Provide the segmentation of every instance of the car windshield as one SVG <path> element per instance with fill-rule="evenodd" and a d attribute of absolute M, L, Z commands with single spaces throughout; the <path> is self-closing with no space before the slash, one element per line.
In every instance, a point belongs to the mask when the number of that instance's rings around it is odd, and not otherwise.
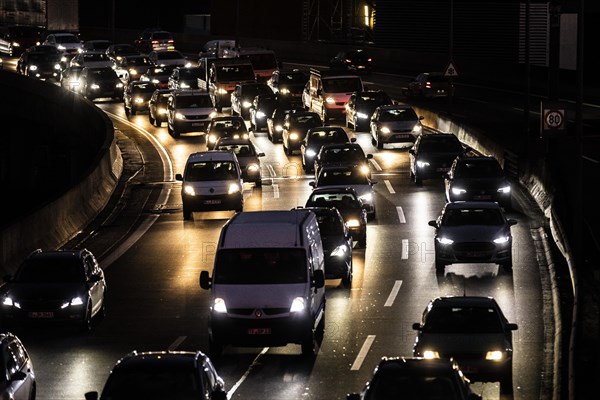
<path fill-rule="evenodd" d="M 257 85 L 244 85 L 242 90 L 244 99 L 245 98 L 252 98 L 252 99 L 258 95 L 261 95 L 272 94 L 272 91 L 267 84 L 259 84 Z"/>
<path fill-rule="evenodd" d="M 368 54 L 366 52 L 362 51 L 351 51 L 347 53 L 346 57 L 351 60 L 358 61 L 366 61 L 370 58 Z"/>
<path fill-rule="evenodd" d="M 222 131 L 231 130 L 244 130 L 245 124 L 241 121 L 237 119 L 226 119 L 222 120 L 213 120 L 211 126 L 210 130 Z"/>
<path fill-rule="evenodd" d="M 118 78 L 115 71 L 111 68 L 104 68 L 100 69 L 93 69 L 89 70 L 89 76 L 94 78 L 97 79 L 103 79 Z"/>
<path fill-rule="evenodd" d="M 309 198 L 306 204 L 306 207 L 334 207 L 341 211 L 361 208 L 361 203 L 354 193 L 343 192 L 337 193 L 322 193 L 313 193 Z"/>
<path fill-rule="evenodd" d="M 156 89 L 156 87 L 151 83 L 141 83 L 141 82 L 134 85 L 132 87 L 132 92 L 135 93 L 148 93 L 153 94 Z"/>
<path fill-rule="evenodd" d="M 326 143 L 344 143 L 348 141 L 348 137 L 343 129 L 320 129 L 316 130 L 312 130 L 310 135 L 307 139 L 310 146 L 320 146 Z"/>
<path fill-rule="evenodd" d="M 343 223 L 337 215 L 336 213 L 328 213 L 324 214 L 320 213 L 317 213 L 317 220 L 320 232 L 322 237 L 331 236 L 343 235 L 344 231 Z"/>
<path fill-rule="evenodd" d="M 228 249 L 220 250 L 216 257 L 214 272 L 215 283 L 224 284 L 252 285 L 257 284 L 279 284 L 302 283 L 307 282 L 307 269 L 305 252 L 301 249 L 273 248 L 244 248 L 240 249 Z"/>
<path fill-rule="evenodd" d="M 280 73 L 279 76 L 279 83 L 280 85 L 285 84 L 304 84 L 307 80 L 306 76 L 301 72 L 294 72 L 290 73 Z"/>
<path fill-rule="evenodd" d="M 501 333 L 503 329 L 500 316 L 494 308 L 485 306 L 466 306 L 462 307 L 458 306 L 445 306 L 441 307 L 433 307 L 427 315 L 423 328 L 423 332 L 427 333 L 446 334 L 484 334 Z"/>
<path fill-rule="evenodd" d="M 459 163 L 454 170 L 454 178 L 490 178 L 501 177 L 503 176 L 503 172 L 498 162 L 494 160 L 486 161 L 476 162 L 471 162 L 467 161 Z"/>
<path fill-rule="evenodd" d="M 320 174 L 317 182 L 317 186 L 336 185 L 365 185 L 369 183 L 367 176 L 358 169 L 346 169 L 342 170 L 323 170 Z"/>
<path fill-rule="evenodd" d="M 29 60 L 27 60 L 31 63 L 52 62 L 59 62 L 60 60 L 60 56 L 52 54 L 44 53 L 29 53 Z"/>
<path fill-rule="evenodd" d="M 361 148 L 353 146 L 352 147 L 336 148 L 329 148 L 321 152 L 320 157 L 320 161 L 325 162 L 334 162 L 357 161 L 361 161 L 365 159 L 365 155 Z"/>
<path fill-rule="evenodd" d="M 162 366 L 154 363 L 147 365 L 137 365 L 133 368 L 122 367 L 117 373 L 111 374 L 102 393 L 101 399 L 122 400 L 141 398 L 184 399 L 202 398 L 205 392 L 199 379 L 200 375 L 186 366 L 178 366 L 174 363 Z"/>
<path fill-rule="evenodd" d="M 108 61 L 110 60 L 106 54 L 104 53 L 83 53 L 83 60 L 86 61 Z"/>
<path fill-rule="evenodd" d="M 180 69 L 179 72 L 179 76 L 180 80 L 194 80 L 198 78 L 202 78 L 202 76 L 203 70 L 198 68 L 191 68 L 189 69 Z"/>
<path fill-rule="evenodd" d="M 357 95 L 356 100 L 356 105 L 382 105 L 391 104 L 392 102 L 390 98 L 387 94 L 383 93 L 374 93 L 372 94 L 365 94 Z"/>
<path fill-rule="evenodd" d="M 33 259 L 25 261 L 16 273 L 14 281 L 20 283 L 66 283 L 81 282 L 85 281 L 84 270 L 78 259 L 74 258 L 49 258 L 41 260 Z"/>
<path fill-rule="evenodd" d="M 112 48 L 114 52 L 120 54 L 135 54 L 139 53 L 135 47 L 131 45 L 116 45 Z"/>
<path fill-rule="evenodd" d="M 456 385 L 450 377 L 432 375 L 430 370 L 395 370 L 380 371 L 370 384 L 365 396 L 365 400 L 384 400 L 395 399 L 418 400 L 457 400 L 463 397 L 458 395 Z"/>
<path fill-rule="evenodd" d="M 76 36 L 70 35 L 59 35 L 55 36 L 56 43 L 80 43 Z"/>
<path fill-rule="evenodd" d="M 172 34 L 168 32 L 154 32 L 152 35 L 152 39 L 157 40 L 168 40 L 172 39 Z"/>
<path fill-rule="evenodd" d="M 253 156 L 256 154 L 253 147 L 247 144 L 219 144 L 215 150 L 222 150 L 229 151 L 235 153 L 239 157 L 246 157 Z"/>
<path fill-rule="evenodd" d="M 460 153 L 464 151 L 462 145 L 458 139 L 454 136 L 445 137 L 439 136 L 428 140 L 422 140 L 418 148 L 419 152 L 432 152 L 455 153 Z"/>
<path fill-rule="evenodd" d="M 216 69 L 217 80 L 221 82 L 230 82 L 235 81 L 254 80 L 255 78 L 254 71 L 252 65 L 246 65 L 230 66 L 218 66 Z"/>
<path fill-rule="evenodd" d="M 298 115 L 290 119 L 290 125 L 296 127 L 301 127 L 299 126 L 308 127 L 313 127 L 322 125 L 320 119 L 317 115 Z"/>
<path fill-rule="evenodd" d="M 400 121 L 417 121 L 418 118 L 415 112 L 411 107 L 406 109 L 402 108 L 400 109 L 385 109 L 380 111 L 379 121 L 383 122 Z"/>
<path fill-rule="evenodd" d="M 323 91 L 327 93 L 349 93 L 363 90 L 361 78 L 347 77 L 349 78 L 328 78 L 322 80 Z"/>
<path fill-rule="evenodd" d="M 206 95 L 202 95 L 200 96 L 178 96 L 176 105 L 178 109 L 185 108 L 212 108 L 213 106 L 210 96 Z"/>
<path fill-rule="evenodd" d="M 167 51 L 163 52 L 158 52 L 157 55 L 157 59 L 161 60 L 168 59 L 183 59 L 184 57 L 180 52 L 176 51 Z"/>
<path fill-rule="evenodd" d="M 491 208 L 482 208 L 478 209 L 474 208 L 469 208 L 467 209 L 447 209 L 444 214 L 442 221 L 442 225 L 447 226 L 481 225 L 504 225 L 504 220 L 501 212 L 499 209 Z"/>
<path fill-rule="evenodd" d="M 131 58 L 127 58 L 127 65 L 132 66 L 147 66 L 151 65 L 151 64 L 150 60 L 146 57 L 129 57 Z"/>
<path fill-rule="evenodd" d="M 234 163 L 230 161 L 210 161 L 206 162 L 194 162 L 187 165 L 185 174 L 185 180 L 190 182 L 209 181 L 236 180 L 238 177 L 237 169 Z"/>

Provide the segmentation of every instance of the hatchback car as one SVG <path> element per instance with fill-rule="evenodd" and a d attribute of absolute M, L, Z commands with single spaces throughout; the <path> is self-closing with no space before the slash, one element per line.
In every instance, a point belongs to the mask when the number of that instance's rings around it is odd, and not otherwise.
<path fill-rule="evenodd" d="M 177 50 L 155 50 L 148 53 L 148 57 L 153 64 L 160 67 L 164 66 L 179 67 L 191 67 L 192 65 L 185 55 Z"/>
<path fill-rule="evenodd" d="M 158 28 L 147 28 L 134 41 L 136 48 L 142 53 L 148 53 L 157 50 L 174 50 L 175 48 L 174 38 L 172 33 Z"/>
<path fill-rule="evenodd" d="M 351 127 L 356 131 L 366 131 L 370 129 L 370 120 L 376 108 L 383 105 L 391 105 L 393 104 L 392 100 L 388 94 L 382 91 L 369 90 L 367 91 L 356 92 L 351 95 L 345 106 L 346 110 L 346 126 Z"/>
<path fill-rule="evenodd" d="M 112 44 L 106 49 L 106 54 L 111 58 L 116 61 L 120 60 L 124 57 L 139 55 L 143 55 L 136 49 L 136 47 L 131 44 L 127 43 L 118 43 Z"/>
<path fill-rule="evenodd" d="M 472 381 L 492 382 L 500 381 L 500 393 L 513 393 L 513 349 L 512 332 L 518 329 L 517 324 L 508 321 L 496 300 L 491 297 L 469 296 L 445 296 L 431 300 L 422 314 L 421 322 L 413 324 L 413 329 L 418 331 L 413 350 L 413 356 L 431 359 L 454 359 L 468 378 Z"/>
<path fill-rule="evenodd" d="M 114 67 L 114 61 L 107 56 L 105 52 L 97 51 L 87 51 L 76 55 L 72 58 L 69 65 L 72 66 L 88 67 L 95 68 L 105 67 L 112 68 Z"/>
<path fill-rule="evenodd" d="M 18 337 L 12 333 L 8 332 L 4 333 L 0 333 L 0 398 L 14 400 L 35 400 L 36 396 L 37 388 L 36 376 L 33 363 L 24 345 Z"/>
<path fill-rule="evenodd" d="M 246 138 L 220 137 L 215 144 L 214 150 L 220 150 L 233 152 L 236 156 L 241 169 L 244 182 L 254 182 L 256 187 L 261 187 L 262 185 L 260 157 L 265 157 L 264 153 L 258 151 L 250 139 Z"/>
<path fill-rule="evenodd" d="M 220 138 L 230 137 L 236 139 L 249 139 L 249 133 L 244 120 L 239 116 L 221 116 L 219 117 L 213 117 L 210 121 L 206 129 L 207 139 L 207 149 L 214 149 L 215 145 Z"/>
<path fill-rule="evenodd" d="M 176 174 L 176 180 L 182 181 L 183 220 L 191 220 L 193 211 L 214 211 L 229 210 L 242 211 L 244 202 L 242 172 L 235 154 L 228 151 L 208 151 L 192 153 L 188 157 L 183 174 Z"/>
<path fill-rule="evenodd" d="M 330 61 L 330 68 L 335 70 L 350 71 L 360 73 L 368 74 L 372 72 L 372 58 L 365 49 L 350 49 L 348 50 L 343 50 L 337 53 Z"/>
<path fill-rule="evenodd" d="M 505 173 L 497 159 L 492 156 L 481 156 L 477 157 L 459 157 L 455 159 L 449 171 L 445 176 L 445 189 L 446 199 L 448 202 L 469 200 L 476 201 L 493 201 L 497 202 L 507 210 L 511 209 L 511 185 Z"/>
<path fill-rule="evenodd" d="M 107 67 L 84 67 L 79 78 L 79 88 L 78 92 L 90 100 L 94 100 L 98 98 L 108 98 L 121 102 L 124 98 L 124 86 L 122 82 L 118 77 L 114 69 Z"/>
<path fill-rule="evenodd" d="M 130 81 L 125 88 L 123 100 L 125 113 L 128 117 L 130 115 L 135 116 L 138 112 L 147 111 L 149 107 L 149 101 L 156 88 L 152 83 L 141 81 Z"/>
<path fill-rule="evenodd" d="M 282 140 L 283 125 L 285 118 L 288 113 L 295 112 L 301 112 L 305 110 L 301 107 L 294 106 L 290 103 L 286 102 L 283 104 L 279 101 L 272 114 L 267 116 L 267 125 L 268 137 L 270 141 L 274 143 Z"/>
<path fill-rule="evenodd" d="M 446 132 L 447 133 L 431 133 L 419 135 L 411 149 L 409 149 L 410 172 L 410 176 L 414 183 L 418 185 L 422 184 L 423 180 L 435 178 L 442 178 L 450 169 L 455 158 L 461 156 L 465 156 L 470 149 L 469 147 L 462 144 L 458 138 L 454 134 Z"/>
<path fill-rule="evenodd" d="M 168 101 L 172 91 L 171 89 L 156 89 L 153 93 L 148 102 L 148 115 L 149 123 L 155 126 L 160 127 L 162 126 L 162 123 L 167 121 L 167 107 Z"/>
<path fill-rule="evenodd" d="M 62 55 L 57 51 L 38 50 L 39 46 L 35 46 L 22 53 L 17 62 L 16 69 L 17 73 L 26 76 L 37 79 L 58 82 L 64 65 L 62 62 Z"/>
<path fill-rule="evenodd" d="M 5 284 L 0 288 L 1 312 L 3 324 L 6 330 L 6 324 L 62 322 L 77 324 L 83 331 L 89 331 L 92 327 L 93 318 L 97 316 L 104 317 L 106 310 L 105 297 L 107 289 L 104 273 L 93 254 L 88 249 L 74 250 L 43 251 L 39 249 L 30 254 L 21 264 L 14 275 L 5 276 Z"/>
<path fill-rule="evenodd" d="M 284 152 L 289 156 L 291 156 L 295 150 L 300 150 L 303 141 L 308 131 L 312 128 L 323 126 L 323 121 L 318 113 L 307 111 L 298 111 L 286 114 L 283 122 L 282 139 Z"/>
<path fill-rule="evenodd" d="M 249 109 L 250 130 L 253 131 L 258 132 L 268 128 L 267 119 L 273 112 L 279 103 L 277 94 L 264 94 L 255 96 Z"/>
<path fill-rule="evenodd" d="M 152 83 L 156 88 L 160 89 L 164 89 L 168 88 L 168 81 L 172 71 L 174 67 L 167 66 L 159 67 L 152 65 L 144 74 L 140 75 L 140 81 Z"/>
<path fill-rule="evenodd" d="M 142 75 L 146 74 L 150 68 L 154 66 L 147 56 L 139 55 L 122 56 L 120 59 L 115 61 L 115 70 L 120 78 L 124 83 L 128 83 L 131 81 L 140 80 Z"/>
<path fill-rule="evenodd" d="M 281 69 L 273 72 L 271 77 L 266 82 L 274 93 L 286 98 L 291 102 L 300 106 L 302 105 L 302 92 L 308 80 L 308 74 L 305 72 L 298 69 Z"/>
<path fill-rule="evenodd" d="M 314 161 L 322 146 L 328 144 L 343 144 L 351 142 L 344 128 L 332 126 L 320 126 L 322 127 L 310 128 L 301 144 L 300 150 L 302 159 L 302 166 L 305 172 L 313 171 L 314 167 Z"/>
<path fill-rule="evenodd" d="M 62 52 L 65 57 L 69 60 L 74 56 L 79 53 L 83 51 L 83 42 L 74 33 L 68 32 L 56 32 L 48 35 L 42 44 L 47 45 L 55 46 L 58 50 Z"/>
<path fill-rule="evenodd" d="M 457 263 L 494 263 L 498 264 L 508 271 L 512 270 L 512 242 L 511 227 L 517 224 L 516 220 L 507 218 L 499 203 L 484 201 L 460 201 L 446 204 L 437 219 L 429 221 L 429 225 L 435 228 L 435 265 L 436 271 L 443 271 L 446 265 Z"/>
<path fill-rule="evenodd" d="M 198 79 L 206 79 L 205 70 L 199 67 L 175 67 L 172 71 L 169 77 L 168 82 L 168 87 L 173 90 L 180 89 L 198 89 Z"/>
<path fill-rule="evenodd" d="M 176 138 L 182 133 L 205 131 L 209 124 L 212 118 L 216 117 L 217 113 L 210 96 L 207 92 L 198 90 L 186 90 L 180 89 L 172 92 L 167 104 L 167 125 L 169 134 Z"/>
<path fill-rule="evenodd" d="M 248 82 L 236 84 L 234 91 L 231 94 L 231 115 L 238 115 L 245 119 L 249 119 L 250 115 L 250 108 L 254 100 L 257 95 L 264 95 L 273 94 L 272 90 L 266 83 Z"/>
<path fill-rule="evenodd" d="M 418 116 L 412 107 L 408 105 L 384 105 L 376 108 L 370 120 L 370 129 L 373 145 L 376 145 L 378 149 L 383 149 L 385 143 L 413 143 L 421 133 L 423 128 L 421 122 L 425 118 L 422 116 Z"/>
<path fill-rule="evenodd" d="M 346 400 L 379 400 L 402 399 L 437 400 L 481 400 L 481 397 L 472 391 L 470 382 L 465 376 L 459 365 L 454 360 L 444 359 L 427 359 L 420 357 L 383 357 L 376 367 L 371 377 L 360 393 L 351 393 L 347 395 Z"/>
<path fill-rule="evenodd" d="M 318 224 L 322 242 L 325 261 L 325 279 L 341 279 L 343 284 L 347 287 L 351 287 L 353 275 L 353 259 L 352 255 L 353 239 L 351 234 L 346 225 L 343 217 L 338 209 L 334 207 L 303 207 L 316 214 Z"/>
<path fill-rule="evenodd" d="M 351 187 L 356 190 L 357 194 L 363 203 L 370 219 L 376 219 L 376 209 L 374 199 L 374 191 L 373 187 L 377 182 L 370 179 L 359 167 L 347 166 L 329 166 L 321 168 L 315 181 L 308 182 L 313 188 L 330 187 Z"/>
<path fill-rule="evenodd" d="M 325 187 L 313 189 L 305 205 L 306 208 L 320 207 L 335 208 L 339 211 L 343 218 L 344 222 L 350 233 L 353 241 L 357 241 L 358 247 L 362 248 L 366 247 L 367 237 L 367 224 L 368 220 L 366 208 L 360 199 L 355 189 L 348 187 Z"/>
<path fill-rule="evenodd" d="M 435 98 L 444 97 L 448 97 L 454 89 L 449 80 L 442 72 L 424 72 L 419 74 L 408 84 L 406 93 L 410 97 Z"/>
<path fill-rule="evenodd" d="M 144 398 L 183 399 L 226 400 L 227 396 L 224 386 L 224 381 L 218 374 L 210 358 L 200 351 L 195 352 L 187 351 L 151 351 L 141 352 L 133 351 L 120 359 L 113 367 L 103 388 L 101 394 L 95 391 L 85 393 L 85 400 L 138 399 Z"/>
<path fill-rule="evenodd" d="M 315 179 L 317 178 L 321 168 L 328 166 L 345 166 L 356 167 L 370 179 L 371 177 L 371 170 L 369 160 L 373 158 L 373 154 L 366 154 L 360 145 L 354 141 L 350 143 L 328 144 L 323 145 L 317 154 L 314 161 L 314 167 Z"/>

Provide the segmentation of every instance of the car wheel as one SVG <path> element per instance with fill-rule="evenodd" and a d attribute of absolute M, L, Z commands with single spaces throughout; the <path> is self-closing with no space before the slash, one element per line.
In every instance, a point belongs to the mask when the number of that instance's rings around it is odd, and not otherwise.
<path fill-rule="evenodd" d="M 286 153 L 288 156 L 292 156 L 293 154 L 293 150 L 291 148 L 287 147 L 286 148 Z"/>
<path fill-rule="evenodd" d="M 436 272 L 443 272 L 445 269 L 445 264 L 437 259 L 435 261 L 435 266 Z"/>
<path fill-rule="evenodd" d="M 155 120 L 152 116 L 150 112 L 149 114 L 149 118 L 148 116 L 149 122 L 151 125 L 155 125 Z"/>
<path fill-rule="evenodd" d="M 413 182 L 417 185 L 422 185 L 422 180 L 416 173 L 412 173 L 411 171 L 411 176 L 413 180 Z"/>
<path fill-rule="evenodd" d="M 311 329 L 309 334 L 307 336 L 302 342 L 301 345 L 301 349 L 302 355 L 307 356 L 313 356 L 316 354 L 317 346 L 317 342 L 315 332 Z"/>
<path fill-rule="evenodd" d="M 129 110 L 127 107 L 127 106 L 124 105 L 124 111 L 126 115 L 127 116 L 129 116 L 130 115 Z"/>
<path fill-rule="evenodd" d="M 366 248 L 367 240 L 367 236 L 366 231 L 358 240 L 357 244 L 359 248 Z"/>
<path fill-rule="evenodd" d="M 92 328 L 92 306 L 90 302 L 88 302 L 88 304 L 81 326 L 81 331 L 84 332 L 90 332 Z"/>
<path fill-rule="evenodd" d="M 274 143 L 274 138 L 271 132 L 271 130 L 268 130 L 267 135 L 269 140 L 273 143 Z"/>
<path fill-rule="evenodd" d="M 217 359 L 222 355 L 224 346 L 223 345 L 223 344 L 215 340 L 209 338 L 209 353 L 212 360 Z"/>
<path fill-rule="evenodd" d="M 376 143 L 377 148 L 378 150 L 382 150 L 384 148 L 384 144 L 382 140 L 381 140 L 379 136 L 377 136 Z"/>
<path fill-rule="evenodd" d="M 192 212 L 184 203 L 183 208 L 183 219 L 187 221 L 192 219 Z"/>
<path fill-rule="evenodd" d="M 345 287 L 349 288 L 352 286 L 353 274 L 353 263 L 351 258 L 350 263 L 350 268 L 346 277 L 342 278 L 342 283 Z"/>

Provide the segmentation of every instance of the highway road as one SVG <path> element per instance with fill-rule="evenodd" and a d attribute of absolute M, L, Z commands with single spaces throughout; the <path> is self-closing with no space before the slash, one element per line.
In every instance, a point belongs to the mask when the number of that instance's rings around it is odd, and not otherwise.
<path fill-rule="evenodd" d="M 231 399 L 344 399 L 347 392 L 360 391 L 382 356 L 410 356 L 416 333 L 410 326 L 419 319 L 428 301 L 442 294 L 494 296 L 510 320 L 520 327 L 514 334 L 514 399 L 547 399 L 552 391 L 551 337 L 553 326 L 548 273 L 541 254 L 540 213 L 523 190 L 516 188 L 509 217 L 519 220 L 514 228 L 514 270 L 511 275 L 491 264 L 459 264 L 447 267 L 444 275 L 436 275 L 433 260 L 433 229 L 426 223 L 437 216 L 444 203 L 442 180 L 431 180 L 418 187 L 409 180 L 407 148 L 389 148 L 379 151 L 371 145 L 369 133 L 346 130 L 367 152 L 375 155 L 371 166 L 375 180 L 377 219 L 369 223 L 367 249 L 354 249 L 354 283 L 349 289 L 336 280 L 328 281 L 325 336 L 315 359 L 301 357 L 299 344 L 275 348 L 228 348 L 215 366 L 224 379 Z M 32 355 L 38 378 L 37 400 L 82 399 L 85 391 L 100 390 L 115 361 L 131 350 L 208 350 L 207 325 L 209 293 L 198 286 L 200 270 L 211 270 L 220 229 L 232 213 L 194 213 L 194 221 L 182 221 L 180 183 L 174 180 L 175 173 L 180 172 L 189 153 L 207 149 L 200 134 L 185 134 L 176 140 L 168 135 L 166 125 L 159 129 L 149 124 L 146 113 L 126 118 L 122 104 L 99 101 L 95 103 L 112 119 L 126 163 L 122 188 L 107 210 L 67 246 L 88 248 L 98 256 L 108 281 L 108 315 L 84 336 L 74 327 L 27 329 L 17 332 Z M 245 211 L 287 209 L 304 204 L 311 190 L 310 177 L 303 174 L 299 155 L 286 156 L 280 144 L 271 144 L 264 132 L 252 134 L 252 140 L 267 155 L 262 160 L 263 188 L 244 184 Z M 500 399 L 498 383 L 474 383 L 474 390 L 486 399 Z M 388 88 L 399 90 L 403 82 L 382 75 Z"/>

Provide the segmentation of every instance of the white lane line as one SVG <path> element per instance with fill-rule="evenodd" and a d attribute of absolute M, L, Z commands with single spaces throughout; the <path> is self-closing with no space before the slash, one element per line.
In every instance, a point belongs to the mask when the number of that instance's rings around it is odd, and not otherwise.
<path fill-rule="evenodd" d="M 397 206 L 396 208 L 400 223 L 406 223 L 406 219 L 402 208 L 401 206 Z"/>
<path fill-rule="evenodd" d="M 168 348 L 169 351 L 173 351 L 177 349 L 182 342 L 188 337 L 186 336 L 181 336 L 177 338 Z"/>
<path fill-rule="evenodd" d="M 278 199 L 280 197 L 279 186 L 278 184 L 272 184 L 273 190 L 273 192 L 274 198 Z"/>
<path fill-rule="evenodd" d="M 387 188 L 391 195 L 396 193 L 391 184 L 389 180 L 384 180 L 384 182 Z"/>
<path fill-rule="evenodd" d="M 376 336 L 374 335 L 368 335 L 359 352 L 359 353 L 350 369 L 354 371 L 359 370 L 371 346 L 374 341 Z"/>
<path fill-rule="evenodd" d="M 401 259 L 408 259 L 409 249 L 409 244 L 408 239 L 402 239 L 402 246 Z"/>
<path fill-rule="evenodd" d="M 370 161 L 373 165 L 377 171 L 383 171 L 381 167 L 374 158 L 371 158 Z"/>
<path fill-rule="evenodd" d="M 276 177 L 276 174 L 274 169 L 272 165 L 271 164 L 267 164 L 267 168 L 271 177 L 271 178 Z"/>
<path fill-rule="evenodd" d="M 396 280 L 392 289 L 389 295 L 385 304 L 384 303 L 384 307 L 390 307 L 392 306 L 397 295 L 400 289 L 402 284 L 402 280 Z"/>
<path fill-rule="evenodd" d="M 230 399 L 232 398 L 236 390 L 240 387 L 243 382 L 248 376 L 252 370 L 254 366 L 258 365 L 258 362 L 261 356 L 265 354 L 269 349 L 269 347 L 264 347 L 261 352 L 257 355 L 244 374 L 227 393 L 227 398 Z"/>

